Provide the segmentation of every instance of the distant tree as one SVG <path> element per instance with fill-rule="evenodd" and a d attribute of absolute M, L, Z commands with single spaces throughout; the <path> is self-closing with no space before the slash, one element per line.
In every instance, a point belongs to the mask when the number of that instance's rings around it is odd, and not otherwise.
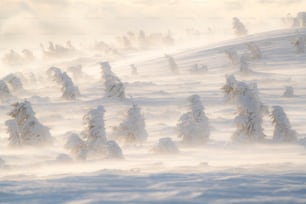
<path fill-rule="evenodd" d="M 8 128 L 9 138 L 9 144 L 12 146 L 24 146 L 29 145 L 31 146 L 48 145 L 52 142 L 52 138 L 49 131 L 49 128 L 41 124 L 35 116 L 35 112 L 33 110 L 30 102 L 24 101 L 25 102 L 17 103 L 13 104 L 13 110 L 9 114 L 13 119 L 5 121 L 5 123 Z"/>
<path fill-rule="evenodd" d="M 244 25 L 240 20 L 239 18 L 235 17 L 233 19 L 233 28 L 235 32 L 236 35 L 239 36 L 247 35 L 248 33 L 248 32 Z"/>
<path fill-rule="evenodd" d="M 204 107 L 202 104 L 200 97 L 197 95 L 192 95 L 192 96 L 188 98 L 190 105 L 189 104 L 191 111 L 188 112 L 183 114 L 180 118 L 178 122 L 177 127 L 179 131 L 179 137 L 182 137 L 184 143 L 188 145 L 194 145 L 206 143 L 209 138 L 210 133 L 209 122 L 207 117 L 204 112 Z"/>
<path fill-rule="evenodd" d="M 105 96 L 109 98 L 114 98 L 125 99 L 125 89 L 124 85 L 121 81 L 112 71 L 110 66 L 108 62 L 103 62 L 99 64 L 101 64 L 102 74 L 104 82 L 105 88 Z"/>
<path fill-rule="evenodd" d="M 291 125 L 282 107 L 278 106 L 273 106 L 271 117 L 273 121 L 272 121 L 275 126 L 273 136 L 273 141 L 280 143 L 296 142 L 297 140 L 297 135 L 296 131 L 292 130 Z"/>
<path fill-rule="evenodd" d="M 245 74 L 250 73 L 249 65 L 248 60 L 248 58 L 244 55 L 243 54 L 240 58 L 240 66 L 239 70 L 240 72 Z"/>
<path fill-rule="evenodd" d="M 131 71 L 132 75 L 138 75 L 137 67 L 133 64 L 131 64 L 130 67 L 131 67 Z"/>
<path fill-rule="evenodd" d="M 175 61 L 173 57 L 169 55 L 165 55 L 165 56 L 168 61 L 169 67 L 172 72 L 176 74 L 179 72 L 177 63 Z"/>

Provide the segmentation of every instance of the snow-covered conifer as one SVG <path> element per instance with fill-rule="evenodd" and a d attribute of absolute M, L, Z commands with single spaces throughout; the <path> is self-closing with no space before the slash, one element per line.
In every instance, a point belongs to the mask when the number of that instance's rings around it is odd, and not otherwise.
<path fill-rule="evenodd" d="M 273 121 L 272 121 L 275 126 L 273 136 L 273 141 L 278 142 L 276 143 L 281 143 L 296 142 L 297 140 L 297 135 L 296 131 L 292 130 L 291 125 L 287 117 L 287 116 L 282 107 L 278 106 L 273 106 L 271 117 Z"/>
<path fill-rule="evenodd" d="M 190 105 L 189 104 L 191 111 L 188 112 L 183 114 L 180 118 L 177 125 L 179 132 L 179 137 L 182 137 L 184 143 L 188 145 L 192 145 L 201 144 L 205 143 L 209 138 L 210 133 L 209 122 L 207 117 L 204 112 L 204 106 L 203 106 L 199 95 L 193 95 L 192 96 L 188 98 Z"/>
<path fill-rule="evenodd" d="M 114 127 L 114 130 L 117 138 L 127 143 L 141 143 L 147 140 L 148 134 L 145 128 L 145 120 L 140 108 L 140 107 L 135 104 L 133 104 L 133 105 L 128 111 L 127 117 L 126 118 L 118 127 Z"/>
<path fill-rule="evenodd" d="M 240 18 L 234 17 L 233 20 L 233 28 L 235 32 L 236 35 L 238 36 L 247 35 L 248 33 L 248 32 L 244 25 L 239 19 Z"/>
<path fill-rule="evenodd" d="M 102 62 L 101 64 L 102 74 L 104 82 L 105 88 L 105 96 L 109 98 L 116 98 L 125 99 L 125 87 L 123 83 L 121 81 L 112 71 L 110 66 L 108 62 Z"/>
<path fill-rule="evenodd" d="M 262 124 L 262 120 L 263 114 L 267 112 L 266 108 L 260 100 L 258 96 L 258 91 L 256 85 L 250 85 L 243 82 L 237 81 L 233 75 L 227 77 L 227 82 L 223 89 L 225 93 L 225 97 L 230 101 L 234 103 L 237 107 L 237 115 L 234 121 L 236 126 L 236 130 L 234 133 L 232 138 L 234 141 L 247 143 L 258 142 L 263 141 L 265 136 L 263 132 Z"/>
<path fill-rule="evenodd" d="M 62 89 L 62 97 L 69 100 L 73 100 L 77 98 L 76 97 L 80 95 L 79 88 L 76 86 L 74 84 L 72 80 L 68 75 L 66 72 L 62 72 L 59 68 L 54 67 L 50 67 L 47 72 L 48 76 L 58 83 L 58 84 L 62 86 L 61 91 Z"/>
<path fill-rule="evenodd" d="M 5 121 L 5 123 L 8 128 L 9 136 L 9 142 L 11 146 L 16 146 L 33 145 L 31 146 L 40 145 L 47 145 L 52 142 L 52 138 L 49 131 L 49 128 L 41 124 L 35 116 L 35 112 L 33 110 L 30 102 L 24 101 L 25 102 L 17 103 L 13 104 L 13 110 L 9 114 L 13 119 Z"/>
<path fill-rule="evenodd" d="M 130 67 L 131 67 L 131 71 L 132 75 L 138 75 L 137 67 L 133 64 L 131 64 Z"/>

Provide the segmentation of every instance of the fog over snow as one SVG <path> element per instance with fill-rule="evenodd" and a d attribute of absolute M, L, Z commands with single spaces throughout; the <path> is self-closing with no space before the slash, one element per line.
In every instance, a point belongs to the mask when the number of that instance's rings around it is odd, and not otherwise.
<path fill-rule="evenodd" d="M 60 0 L 47 1 L 37 0 L 1 0 L 0 6 L 0 203 L 305 203 L 306 183 L 306 108 L 306 56 L 305 52 L 306 34 L 306 2 L 302 0 L 222 0 L 218 1 L 198 0 L 189 1 L 173 0 L 84 1 Z"/>

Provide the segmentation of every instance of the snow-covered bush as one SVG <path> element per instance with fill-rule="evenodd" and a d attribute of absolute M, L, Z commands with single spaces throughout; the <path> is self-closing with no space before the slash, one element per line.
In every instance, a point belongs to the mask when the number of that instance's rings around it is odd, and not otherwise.
<path fill-rule="evenodd" d="M 183 114 L 180 118 L 178 122 L 177 126 L 179 133 L 179 137 L 182 137 L 183 141 L 184 144 L 191 145 L 203 144 L 204 143 L 209 139 L 210 132 L 209 123 L 208 119 L 204 112 L 204 106 L 203 106 L 199 95 L 193 95 L 192 96 L 188 98 L 190 105 L 189 104 L 191 111 L 188 112 Z"/>
<path fill-rule="evenodd" d="M 300 35 L 300 36 L 297 37 L 294 42 L 294 46 L 296 47 L 296 52 L 299 53 L 304 53 L 305 51 L 305 39 L 304 37 Z"/>
<path fill-rule="evenodd" d="M 236 35 L 238 36 L 247 35 L 248 33 L 248 32 L 244 25 L 239 19 L 240 18 L 234 17 L 233 20 L 233 28 L 235 32 Z"/>
<path fill-rule="evenodd" d="M 279 143 L 297 142 L 297 135 L 296 131 L 292 130 L 291 125 L 287 117 L 287 116 L 282 107 L 278 106 L 273 106 L 272 114 L 271 115 L 272 121 L 275 126 L 273 136 L 273 141 Z"/>
<path fill-rule="evenodd" d="M 239 70 L 240 72 L 245 74 L 250 73 L 249 65 L 248 60 L 248 58 L 244 55 L 243 54 L 240 58 L 240 66 Z"/>
<path fill-rule="evenodd" d="M 72 133 L 68 138 L 66 142 L 65 147 L 73 156 L 75 158 L 78 160 L 85 160 L 87 156 L 87 148 L 86 143 L 77 135 L 78 134 Z"/>
<path fill-rule="evenodd" d="M 30 102 L 24 101 L 25 102 L 17 103 L 13 104 L 13 110 L 9 114 L 13 119 L 5 121 L 5 123 L 8 128 L 9 138 L 9 144 L 12 146 L 24 146 L 28 145 L 30 146 L 49 145 L 53 140 L 49 132 L 49 128 L 41 124 L 35 116 L 35 112 L 33 110 Z"/>
<path fill-rule="evenodd" d="M 4 101 L 11 97 L 11 94 L 9 89 L 7 85 L 4 80 L 0 80 L 0 100 L 3 101 Z"/>
<path fill-rule="evenodd" d="M 23 85 L 20 79 L 14 74 L 10 74 L 3 78 L 3 79 L 9 86 L 12 89 L 10 90 L 16 91 L 21 90 L 23 89 Z"/>
<path fill-rule="evenodd" d="M 175 154 L 179 152 L 179 151 L 176 145 L 171 138 L 167 137 L 165 138 L 160 138 L 158 142 L 153 148 L 153 152 L 160 154 Z"/>
<path fill-rule="evenodd" d="M 123 158 L 123 154 L 121 149 L 119 145 L 114 141 L 111 140 L 106 142 L 106 158 L 109 159 L 121 159 Z"/>
<path fill-rule="evenodd" d="M 286 85 L 285 90 L 283 94 L 284 97 L 294 97 L 294 90 L 292 86 L 287 86 Z"/>
<path fill-rule="evenodd" d="M 235 65 L 239 63 L 239 57 L 237 51 L 234 49 L 229 49 L 225 51 L 225 52 L 230 60 L 231 60 L 232 64 Z"/>
<path fill-rule="evenodd" d="M 109 98 L 116 98 L 125 99 L 125 87 L 123 83 L 121 81 L 112 71 L 110 66 L 108 62 L 102 62 L 101 65 L 102 72 L 105 88 L 105 96 Z"/>
<path fill-rule="evenodd" d="M 168 61 L 168 63 L 170 70 L 174 73 L 178 73 L 179 69 L 178 71 L 178 66 L 173 57 L 169 55 L 165 55 L 165 57 Z"/>
<path fill-rule="evenodd" d="M 62 89 L 62 97 L 68 100 L 72 100 L 76 99 L 76 97 L 80 95 L 79 88 L 76 86 L 74 84 L 72 80 L 67 74 L 66 72 L 62 72 L 59 68 L 53 67 L 52 67 L 48 69 L 47 73 L 50 78 L 55 81 L 60 85 L 62 86 L 61 91 Z"/>
<path fill-rule="evenodd" d="M 73 161 L 71 157 L 69 155 L 61 153 L 62 154 L 57 155 L 56 160 L 56 161 L 61 162 L 72 162 Z"/>
<path fill-rule="evenodd" d="M 127 143 L 141 143 L 147 140 L 148 134 L 145 128 L 145 120 L 140 108 L 140 107 L 135 104 L 133 104 L 133 105 L 128 111 L 127 117 L 126 118 L 118 127 L 114 127 L 114 131 L 117 138 Z"/>
<path fill-rule="evenodd" d="M 202 64 L 195 64 L 191 67 L 190 72 L 193 73 L 203 73 L 208 71 L 208 69 L 206 65 Z"/>
<path fill-rule="evenodd" d="M 263 105 L 258 96 L 258 91 L 256 85 L 249 85 L 243 82 L 237 81 L 233 75 L 227 77 L 227 82 L 223 89 L 224 90 L 226 99 L 234 103 L 237 107 L 237 115 L 234 120 L 236 126 L 236 130 L 232 137 L 233 141 L 247 143 L 258 142 L 263 141 L 265 136 L 263 132 L 262 124 L 262 120 L 263 114 L 267 113 L 267 108 Z"/>
<path fill-rule="evenodd" d="M 262 58 L 262 53 L 259 47 L 253 42 L 249 43 L 246 44 L 250 53 L 250 58 L 253 59 L 258 59 Z"/>

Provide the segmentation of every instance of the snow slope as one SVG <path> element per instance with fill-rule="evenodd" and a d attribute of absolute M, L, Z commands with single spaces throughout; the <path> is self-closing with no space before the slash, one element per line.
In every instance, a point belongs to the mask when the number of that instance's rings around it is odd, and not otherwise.
<path fill-rule="evenodd" d="M 224 84 L 226 75 L 234 73 L 237 79 L 257 83 L 260 97 L 264 104 L 270 107 L 277 105 L 284 107 L 293 129 L 297 131 L 299 139 L 306 137 L 305 119 L 306 115 L 306 68 L 306 54 L 297 54 L 292 43 L 298 33 L 305 34 L 305 30 L 284 30 L 262 33 L 207 46 L 170 52 L 179 67 L 179 74 L 172 74 L 162 51 L 158 52 L 132 53 L 120 59 L 111 62 L 113 72 L 126 84 L 126 96 L 133 98 L 120 102 L 104 98 L 104 88 L 101 80 L 99 62 L 105 60 L 93 56 L 84 60 L 80 59 L 52 62 L 42 62 L 31 66 L 40 68 L 35 70 L 37 81 L 25 84 L 25 92 L 13 93 L 20 100 L 26 98 L 32 102 L 34 111 L 42 123 L 50 128 L 51 134 L 57 139 L 51 147 L 35 149 L 9 149 L 4 121 L 10 118 L 6 115 L 10 108 L 9 103 L 0 103 L 0 117 L 3 122 L 0 127 L 0 157 L 5 163 L 0 166 L 0 203 L 306 203 L 306 179 L 306 148 L 300 145 L 237 145 L 230 142 L 231 135 L 234 131 L 233 120 L 235 116 L 235 106 L 225 103 L 221 88 Z M 67 131 L 79 133 L 83 128 L 82 117 L 90 109 L 102 104 L 106 111 L 105 115 L 106 133 L 108 137 L 112 137 L 112 127 L 116 126 L 125 118 L 124 113 L 131 107 L 132 101 L 141 107 L 145 117 L 149 141 L 141 145 L 129 145 L 121 144 L 125 160 L 92 160 L 80 162 L 68 162 L 56 160 L 57 155 L 69 153 L 64 149 Z M 188 110 L 187 99 L 192 93 L 200 96 L 211 125 L 211 141 L 206 145 L 193 148 L 181 145 L 177 135 L 176 124 L 180 115 Z M 60 66 L 63 70 L 82 61 L 85 77 L 74 81 L 80 90 L 81 96 L 75 101 L 68 101 L 61 98 L 60 87 L 46 79 L 46 71 L 51 65 Z M 254 72 L 248 75 L 238 73 L 239 65 L 233 66 L 223 51 L 229 48 L 235 48 L 240 55 L 247 52 L 246 42 L 254 42 L 262 49 L 263 58 L 250 62 L 249 68 Z M 151 149 L 161 137 L 169 137 L 176 141 L 180 152 L 175 155 L 157 155 Z M 273 127 L 270 117 L 265 116 L 263 126 L 268 139 L 272 139 Z M 207 65 L 209 71 L 191 74 L 190 70 L 195 63 Z M 286 86 L 293 86 L 296 97 L 286 98 L 282 96 Z M 136 64 L 139 74 L 135 76 L 131 75 L 130 64 Z M 19 71 L 28 69 L 18 66 Z"/>

